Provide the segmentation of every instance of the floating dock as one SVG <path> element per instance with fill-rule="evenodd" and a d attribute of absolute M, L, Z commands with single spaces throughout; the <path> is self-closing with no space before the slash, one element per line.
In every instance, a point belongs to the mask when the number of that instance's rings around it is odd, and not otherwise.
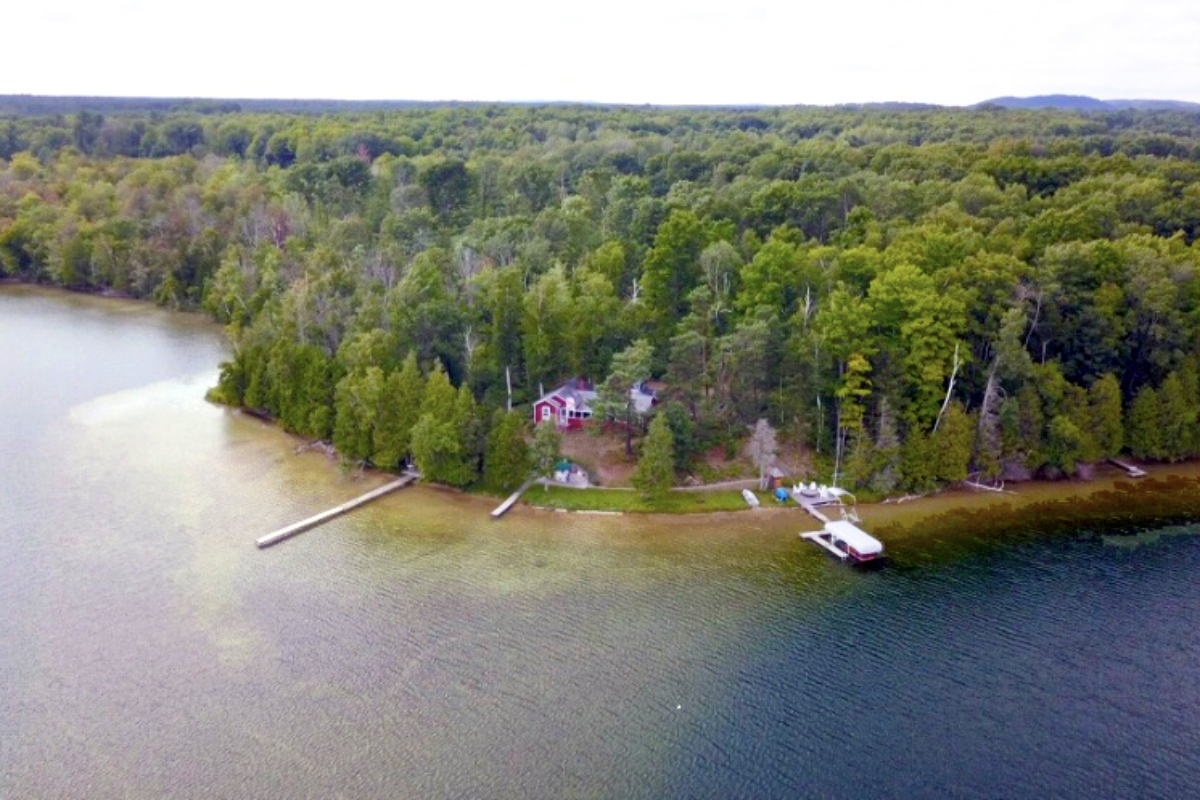
<path fill-rule="evenodd" d="M 410 485 L 421 476 L 417 472 L 406 472 L 402 477 L 328 510 L 258 538 L 255 543 L 260 548 L 267 548 L 300 533 L 324 523 L 392 492 Z"/>
<path fill-rule="evenodd" d="M 497 519 L 504 515 L 519 499 L 524 492 L 533 485 L 535 479 L 531 478 L 523 484 L 499 506 L 491 512 L 490 516 L 494 519 Z"/>
<path fill-rule="evenodd" d="M 1146 477 L 1147 473 L 1140 468 L 1125 462 L 1123 462 L 1115 458 L 1109 458 L 1108 461 L 1112 464 L 1126 471 L 1129 477 L 1136 478 Z"/>

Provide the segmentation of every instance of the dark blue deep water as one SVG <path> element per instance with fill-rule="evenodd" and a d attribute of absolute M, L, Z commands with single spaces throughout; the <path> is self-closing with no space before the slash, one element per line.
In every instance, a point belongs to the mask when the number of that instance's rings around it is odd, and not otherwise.
<path fill-rule="evenodd" d="M 852 594 L 824 602 L 818 613 L 781 617 L 765 622 L 748 645 L 748 658 L 731 682 L 718 719 L 706 720 L 703 736 L 678 768 L 680 796 L 1046 798 L 1180 798 L 1194 796 L 1200 786 L 1200 635 L 1196 634 L 1200 613 L 1200 528 L 1178 528 L 1155 539 L 1082 537 L 1017 546 L 1011 550 L 908 573 L 893 570 L 863 578 Z"/>

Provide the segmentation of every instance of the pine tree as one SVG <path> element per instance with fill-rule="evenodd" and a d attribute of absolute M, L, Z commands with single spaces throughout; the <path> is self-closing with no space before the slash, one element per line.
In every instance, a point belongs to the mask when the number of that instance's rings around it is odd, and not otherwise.
<path fill-rule="evenodd" d="M 1045 420 L 1041 396 L 1032 382 L 1026 382 L 1019 391 L 1016 397 L 1017 423 L 1017 446 L 1025 467 L 1035 471 L 1045 464 L 1044 438 Z"/>
<path fill-rule="evenodd" d="M 650 427 L 649 433 L 643 442 L 637 468 L 632 476 L 631 481 L 645 499 L 652 500 L 661 499 L 669 490 L 673 482 L 674 468 L 673 436 L 668 422 L 664 415 L 656 415 Z"/>
<path fill-rule="evenodd" d="M 665 379 L 672 387 L 673 394 L 686 404 L 692 416 L 697 416 L 698 405 L 708 394 L 709 377 L 708 372 L 708 359 L 712 343 L 700 333 L 694 330 L 686 330 L 671 339 L 669 347 L 669 358 L 668 369 Z"/>
<path fill-rule="evenodd" d="M 1099 456 L 1098 460 L 1119 455 L 1124 445 L 1124 425 L 1120 387 L 1118 379 L 1111 373 L 1103 376 L 1093 383 L 1088 392 L 1088 403 L 1090 415 L 1090 430 L 1095 440 Z"/>
<path fill-rule="evenodd" d="M 602 419 L 609 416 L 626 424 L 626 454 L 632 455 L 633 400 L 630 393 L 634 384 L 649 377 L 652 355 L 652 349 L 647 339 L 639 339 L 613 357 L 610 375 L 598 388 L 593 407 L 595 415 Z"/>
<path fill-rule="evenodd" d="M 474 400 L 467 388 L 456 392 L 440 362 L 435 362 L 422 396 L 419 419 L 412 429 L 410 447 L 415 462 L 427 480 L 460 487 L 468 485 L 477 478 L 478 450 L 469 453 L 465 436 L 466 430 L 474 430 L 475 420 Z"/>
<path fill-rule="evenodd" d="M 1160 420 L 1163 456 L 1172 462 L 1181 460 L 1190 454 L 1190 445 L 1191 431 L 1196 422 L 1197 410 L 1195 406 L 1188 403 L 1184 387 L 1178 372 L 1172 372 L 1163 382 L 1159 389 Z"/>
<path fill-rule="evenodd" d="M 416 352 L 410 351 L 396 377 L 395 394 L 392 399 L 398 412 L 397 419 L 397 431 L 398 439 L 396 443 L 402 458 L 411 454 L 411 432 L 419 417 L 424 400 L 426 381 L 418 366 Z"/>
<path fill-rule="evenodd" d="M 394 469 L 406 452 L 411 430 L 401 430 L 401 420 L 402 410 L 396 401 L 399 385 L 400 371 L 393 371 L 387 374 L 378 402 L 375 426 L 372 439 L 373 451 L 371 458 L 374 464 L 382 469 Z"/>
<path fill-rule="evenodd" d="M 870 437 L 864 434 L 859 434 L 852 437 L 844 447 L 845 451 L 841 468 L 841 474 L 838 479 L 841 485 L 856 489 L 867 483 L 875 470 L 876 454 L 875 449 Z"/>
<path fill-rule="evenodd" d="M 420 407 L 420 415 L 430 414 L 439 422 L 447 422 L 453 419 L 457 399 L 457 395 L 444 368 L 440 362 L 435 362 L 432 370 L 429 375 Z"/>
<path fill-rule="evenodd" d="M 379 401 L 379 407 L 373 440 L 374 452 L 372 459 L 376 465 L 386 469 L 393 468 L 410 454 L 411 432 L 419 416 L 424 392 L 424 380 L 417 365 L 415 353 L 411 350 L 401 369 L 392 371 L 387 377 Z"/>
<path fill-rule="evenodd" d="M 670 400 L 658 407 L 656 412 L 665 416 L 671 428 L 674 442 L 675 462 L 676 472 L 680 472 L 688 468 L 701 446 L 701 441 L 697 435 L 697 425 L 682 403 L 676 400 Z"/>
<path fill-rule="evenodd" d="M 1192 412 L 1191 416 L 1185 427 L 1183 438 L 1186 445 L 1186 456 L 1193 456 L 1200 455 L 1200 370 L 1195 356 L 1190 356 L 1185 358 L 1178 371 L 1183 393 L 1184 402 Z"/>
<path fill-rule="evenodd" d="M 1126 437 L 1131 452 L 1135 457 L 1147 459 L 1160 459 L 1164 456 L 1159 396 L 1154 387 L 1144 386 L 1135 397 L 1128 416 Z"/>
<path fill-rule="evenodd" d="M 461 466 L 460 481 L 455 485 L 467 485 L 475 481 L 479 476 L 481 460 L 485 444 L 485 433 L 475 400 L 468 386 L 464 384 L 459 387 L 455 410 L 454 423 L 460 444 Z"/>
<path fill-rule="evenodd" d="M 912 491 L 925 492 L 935 487 L 937 479 L 936 451 L 932 441 L 919 427 L 913 427 L 905 438 L 900 449 L 900 469 L 904 486 Z"/>
<path fill-rule="evenodd" d="M 526 419 L 523 413 L 497 410 L 493 417 L 493 424 L 488 436 L 487 448 L 484 461 L 484 484 L 489 490 L 497 492 L 511 491 L 521 484 L 528 475 L 531 465 L 529 447 L 525 439 Z M 553 428 L 552 424 L 540 427 Z"/>
<path fill-rule="evenodd" d="M 704 245 L 704 232 L 702 224 L 693 212 L 685 210 L 675 210 L 659 227 L 655 235 L 654 246 L 646 256 L 643 266 L 643 282 L 646 308 L 652 313 L 653 337 L 657 346 L 664 347 L 672 334 L 676 322 L 686 311 L 685 299 L 700 277 L 699 259 Z"/>
<path fill-rule="evenodd" d="M 1087 437 L 1067 414 L 1059 414 L 1052 418 L 1047 430 L 1046 453 L 1046 464 L 1066 475 L 1074 475 L 1077 471 L 1077 463 L 1083 460 L 1088 446 L 1086 441 Z"/>
<path fill-rule="evenodd" d="M 938 480 L 946 482 L 956 482 L 966 480 L 974 441 L 975 422 L 956 400 L 949 405 L 939 427 L 931 436 L 932 449 L 936 456 L 936 476 Z"/>
<path fill-rule="evenodd" d="M 878 429 L 873 451 L 873 460 L 877 465 L 870 479 L 870 487 L 878 492 L 885 493 L 893 491 L 899 484 L 899 472 L 900 444 L 895 421 L 890 402 L 885 397 L 880 400 L 878 415 Z"/>
<path fill-rule="evenodd" d="M 414 460 L 425 480 L 453 485 L 465 485 L 462 481 L 461 447 L 457 436 L 453 419 L 439 422 L 432 414 L 423 413 L 412 431 L 411 446 Z"/>
<path fill-rule="evenodd" d="M 1065 411 L 1068 418 L 1078 435 L 1078 451 L 1076 455 L 1076 462 L 1091 463 L 1099 462 L 1105 455 L 1093 428 L 1093 414 L 1090 403 L 1089 391 L 1073 384 L 1068 386 L 1066 393 Z M 1076 472 L 1074 463 L 1065 471 L 1069 474 Z"/>
<path fill-rule="evenodd" d="M 345 461 L 359 461 L 369 459 L 372 454 L 372 439 L 375 422 L 375 416 L 383 386 L 383 375 L 380 367 L 370 367 L 364 370 L 353 372 L 343 377 L 337 385 L 335 396 L 336 417 L 333 440 L 334 446 Z"/>

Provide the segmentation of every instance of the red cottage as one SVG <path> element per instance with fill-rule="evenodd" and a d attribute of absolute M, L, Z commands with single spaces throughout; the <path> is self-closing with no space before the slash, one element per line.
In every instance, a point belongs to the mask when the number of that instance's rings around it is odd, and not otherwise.
<path fill-rule="evenodd" d="M 582 428 L 584 421 L 592 416 L 591 403 L 596 396 L 596 392 L 592 390 L 585 378 L 574 378 L 544 396 L 534 403 L 534 423 L 538 424 L 552 420 L 561 428 L 574 429 Z"/>

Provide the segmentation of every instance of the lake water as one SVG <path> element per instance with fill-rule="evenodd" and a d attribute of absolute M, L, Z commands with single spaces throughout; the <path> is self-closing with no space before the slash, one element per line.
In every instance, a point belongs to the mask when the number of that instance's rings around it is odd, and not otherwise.
<path fill-rule="evenodd" d="M 0 286 L 0 798 L 1185 798 L 1200 785 L 1200 531 L 1186 526 L 1135 537 L 1058 536 L 864 573 L 844 568 L 797 538 L 799 513 L 767 512 L 666 519 L 569 515 L 519 509 L 499 523 L 486 519 L 491 502 L 426 487 L 411 488 L 265 552 L 253 547 L 255 537 L 375 486 L 381 479 L 352 477 L 268 425 L 203 401 L 226 349 L 219 331 L 205 321 L 132 303 Z"/>

